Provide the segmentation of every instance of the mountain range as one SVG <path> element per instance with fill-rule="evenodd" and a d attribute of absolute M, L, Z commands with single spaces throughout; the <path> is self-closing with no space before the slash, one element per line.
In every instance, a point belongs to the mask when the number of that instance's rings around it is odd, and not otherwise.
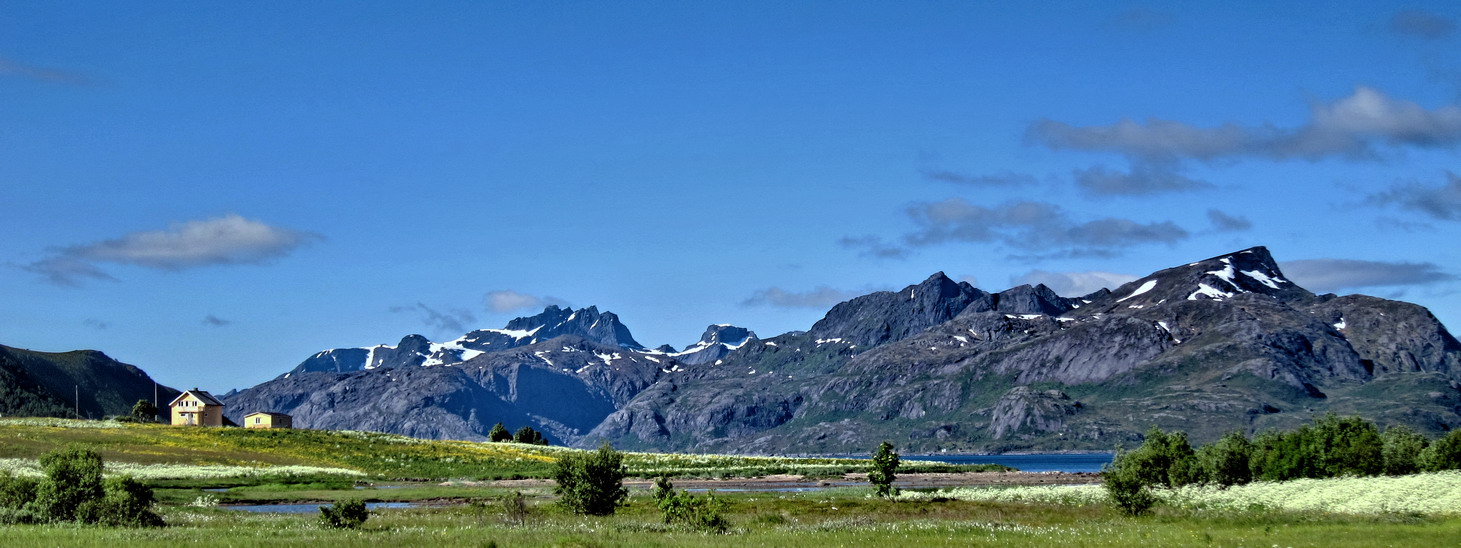
<path fill-rule="evenodd" d="M 1186 431 L 1195 442 L 1211 441 L 1226 432 L 1294 427 L 1321 413 L 1358 414 L 1384 425 L 1403 424 L 1433 434 L 1461 426 L 1461 344 L 1421 305 L 1361 295 L 1317 295 L 1288 280 L 1265 248 L 1256 247 L 1154 272 L 1115 289 L 1065 297 L 1040 284 L 988 292 L 938 273 L 898 291 L 873 292 L 836 305 L 809 328 L 762 339 L 746 327 L 710 324 L 699 340 L 683 347 L 645 348 L 612 312 L 549 306 L 539 314 L 514 319 L 501 329 L 479 329 L 442 343 L 409 334 L 394 345 L 321 350 L 266 383 L 223 396 L 230 420 L 256 410 L 289 413 L 297 427 L 383 431 L 427 438 L 484 440 L 493 425 L 532 426 L 554 443 L 589 447 L 605 440 L 625 449 L 744 453 L 860 453 L 886 439 L 908 452 L 977 452 L 1099 450 L 1135 443 L 1149 426 Z M 91 350 L 51 354 L 0 346 L 0 414 L 69 415 L 79 405 L 82 416 L 125 414 L 136 400 L 151 397 L 154 384 L 141 370 Z M 172 388 L 157 387 L 163 404 L 177 394 Z"/>
<path fill-rule="evenodd" d="M 912 452 L 1106 449 L 1138 440 L 1150 425 L 1186 430 L 1199 442 L 1233 431 L 1295 426 L 1319 413 L 1360 414 L 1384 424 L 1405 424 L 1434 434 L 1461 425 L 1461 345 L 1423 306 L 1360 295 L 1316 295 L 1286 279 L 1266 248 L 1256 247 L 1155 272 L 1120 287 L 1080 296 L 1062 296 L 1040 284 L 990 293 L 939 273 L 899 291 L 871 293 L 836 305 L 809 329 L 762 339 L 743 327 L 714 324 L 691 346 L 645 349 L 613 313 L 549 307 L 540 314 L 513 320 L 505 328 L 478 330 L 440 344 L 412 334 L 394 346 L 320 351 L 275 380 L 228 396 L 229 414 L 263 410 L 291 413 L 305 427 L 378 430 L 432 438 L 482 439 L 495 422 L 536 427 L 555 442 L 587 446 L 606 440 L 621 448 L 749 453 L 856 453 L 887 439 Z"/>

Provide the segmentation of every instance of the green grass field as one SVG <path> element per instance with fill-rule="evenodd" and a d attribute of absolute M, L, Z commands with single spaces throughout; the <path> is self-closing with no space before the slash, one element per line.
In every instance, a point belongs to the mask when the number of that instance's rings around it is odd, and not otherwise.
<path fill-rule="evenodd" d="M 260 431 L 28 419 L 0 419 L 0 466 L 14 473 L 34 474 L 34 458 L 54 448 L 76 443 L 102 452 L 111 473 L 132 473 L 156 488 L 166 528 L 140 529 L 69 525 L 0 525 L 0 546 L 92 546 L 110 548 L 139 545 L 292 546 L 450 545 L 455 546 L 851 546 L 1053 546 L 1404 547 L 1461 545 L 1461 508 L 1387 511 L 1384 506 L 1362 513 L 1225 504 L 1190 493 L 1159 508 L 1153 515 L 1130 519 L 1119 514 L 1089 488 L 991 488 L 910 494 L 898 500 L 874 499 L 867 487 L 846 487 L 802 493 L 726 492 L 718 494 L 731 527 L 729 535 L 711 535 L 665 524 L 646 490 L 635 490 L 628 505 L 609 518 L 574 516 L 558 508 L 548 487 L 524 488 L 530 510 L 523 524 L 512 524 L 499 503 L 509 489 L 440 479 L 543 477 L 555 459 L 572 449 L 524 445 L 433 441 L 362 432 Z M 647 478 L 660 472 L 698 477 L 753 476 L 774 473 L 825 475 L 864 470 L 867 461 L 628 453 L 625 458 L 632 474 Z M 422 508 L 375 510 L 360 530 L 322 528 L 313 514 L 256 514 L 227 509 L 215 503 L 314 503 L 352 498 L 426 503 Z M 1461 475 L 1394 479 L 1395 486 L 1334 484 L 1357 494 L 1441 489 L 1461 492 Z M 1329 484 L 1294 484 L 1309 496 Z M 1282 492 L 1245 494 L 1272 501 Z M 923 470 L 945 470 L 946 466 L 926 465 Z"/>

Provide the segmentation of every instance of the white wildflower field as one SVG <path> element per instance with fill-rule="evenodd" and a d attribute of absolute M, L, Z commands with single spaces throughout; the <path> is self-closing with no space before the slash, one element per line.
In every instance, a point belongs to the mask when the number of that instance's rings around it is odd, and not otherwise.
<path fill-rule="evenodd" d="M 1158 489 L 1154 491 L 1162 501 L 1175 507 L 1197 511 L 1236 511 L 1269 510 L 1349 514 L 1407 513 L 1441 515 L 1461 514 L 1461 470 L 1400 476 L 1354 477 L 1297 480 L 1285 482 L 1260 482 L 1221 489 L 1215 486 L 1190 486 L 1174 489 Z M 926 500 L 940 497 L 968 501 L 1046 503 L 1076 505 L 1106 504 L 1106 491 L 1099 485 L 1051 486 L 958 488 L 924 492 L 906 492 L 898 496 L 902 500 Z"/>
<path fill-rule="evenodd" d="M 210 479 L 268 477 L 294 477 L 320 475 L 363 476 L 362 472 L 349 469 L 291 465 L 259 467 L 219 465 L 149 464 L 139 464 L 120 462 L 108 462 L 104 464 L 105 475 L 129 475 L 138 479 Z M 0 473 L 8 472 L 19 477 L 43 477 L 42 473 L 36 460 L 26 459 L 0 459 Z"/>

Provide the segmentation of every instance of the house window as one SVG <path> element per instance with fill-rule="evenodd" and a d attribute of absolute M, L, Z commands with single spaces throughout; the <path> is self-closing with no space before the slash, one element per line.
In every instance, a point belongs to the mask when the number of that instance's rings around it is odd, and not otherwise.
<path fill-rule="evenodd" d="M 261 422 L 261 417 L 255 417 L 255 424 L 260 424 Z"/>

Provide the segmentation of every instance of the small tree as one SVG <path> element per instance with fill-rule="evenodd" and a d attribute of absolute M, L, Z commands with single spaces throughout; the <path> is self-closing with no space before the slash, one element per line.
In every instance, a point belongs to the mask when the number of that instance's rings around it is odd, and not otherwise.
<path fill-rule="evenodd" d="M 622 485 L 626 470 L 622 463 L 623 456 L 605 442 L 595 452 L 570 454 L 560 458 L 554 468 L 555 494 L 560 495 L 560 504 L 573 513 L 600 516 L 612 515 L 618 507 L 623 505 L 629 491 Z"/>
<path fill-rule="evenodd" d="M 368 519 L 369 513 L 363 501 L 356 499 L 337 501 L 331 506 L 319 506 L 320 518 L 320 523 L 324 526 L 335 528 L 357 528 Z"/>
<path fill-rule="evenodd" d="M 38 513 L 48 519 L 56 521 L 74 521 L 95 522 L 98 515 L 98 506 L 105 493 L 102 475 L 103 463 L 101 457 L 93 451 L 75 446 L 48 452 L 39 459 L 39 463 L 47 478 L 37 485 L 35 503 Z"/>
<path fill-rule="evenodd" d="M 501 422 L 499 422 L 493 426 L 489 433 L 489 439 L 493 442 L 502 442 L 512 440 L 512 435 Z"/>
<path fill-rule="evenodd" d="M 1126 453 L 1119 450 L 1113 460 L 1102 472 L 1103 485 L 1114 504 L 1124 513 L 1130 516 L 1134 516 L 1146 513 L 1156 504 L 1157 498 L 1150 490 L 1148 481 L 1142 476 L 1147 475 L 1143 469 L 1144 465 L 1131 457 L 1132 453 Z"/>
<path fill-rule="evenodd" d="M 135 419 L 142 422 L 157 422 L 158 408 L 151 401 L 144 399 L 139 399 L 133 407 L 130 414 Z"/>
<path fill-rule="evenodd" d="M 893 445 L 886 441 L 881 443 L 877 450 L 872 456 L 871 469 L 868 475 L 870 483 L 874 486 L 876 495 L 880 497 L 889 497 L 897 494 L 897 490 L 893 486 L 897 469 L 900 464 L 900 458 Z"/>
<path fill-rule="evenodd" d="M 520 526 L 526 523 L 530 514 L 530 509 L 526 502 L 526 498 L 521 491 L 513 491 L 511 494 L 502 496 L 501 505 L 503 511 L 504 519 L 512 525 Z"/>
<path fill-rule="evenodd" d="M 100 506 L 98 521 L 106 525 L 115 526 L 131 526 L 135 527 L 164 525 L 161 517 L 153 511 L 154 495 L 151 489 L 129 476 L 119 476 L 106 479 L 104 486 L 105 494 Z"/>
<path fill-rule="evenodd" d="M 686 491 L 671 491 L 660 499 L 658 505 L 662 512 L 666 524 L 680 524 L 695 530 L 723 534 L 729 529 L 729 523 L 721 513 L 722 505 L 712 492 L 708 493 L 703 497 L 698 497 Z"/>
<path fill-rule="evenodd" d="M 1422 469 L 1426 471 L 1439 471 L 1461 469 L 1461 427 L 1451 431 L 1446 435 L 1434 441 L 1422 452 L 1420 460 Z"/>
<path fill-rule="evenodd" d="M 1211 444 L 1201 447 L 1196 453 L 1202 472 L 1202 481 L 1216 484 L 1223 487 L 1246 484 L 1252 481 L 1252 474 L 1250 463 L 1253 453 L 1253 445 L 1241 431 L 1232 431 Z"/>
<path fill-rule="evenodd" d="M 1314 420 L 1314 425 L 1305 444 L 1311 458 L 1318 457 L 1320 475 L 1310 477 L 1332 477 L 1352 475 L 1375 475 L 1381 473 L 1384 467 L 1382 438 L 1374 424 L 1360 417 L 1338 417 L 1332 414 L 1327 414 Z"/>
<path fill-rule="evenodd" d="M 513 434 L 513 441 L 519 443 L 546 445 L 546 442 L 540 433 L 528 426 L 523 426 Z"/>
<path fill-rule="evenodd" d="M 1414 430 L 1403 425 L 1392 425 L 1385 430 L 1382 436 L 1383 473 L 1390 475 L 1402 475 L 1415 473 L 1420 470 L 1420 456 L 1430 442 L 1425 437 Z"/>
<path fill-rule="evenodd" d="M 652 495 L 656 501 L 663 501 L 665 498 L 674 494 L 674 486 L 670 479 L 667 475 L 662 475 L 656 478 L 652 491 Z"/>

